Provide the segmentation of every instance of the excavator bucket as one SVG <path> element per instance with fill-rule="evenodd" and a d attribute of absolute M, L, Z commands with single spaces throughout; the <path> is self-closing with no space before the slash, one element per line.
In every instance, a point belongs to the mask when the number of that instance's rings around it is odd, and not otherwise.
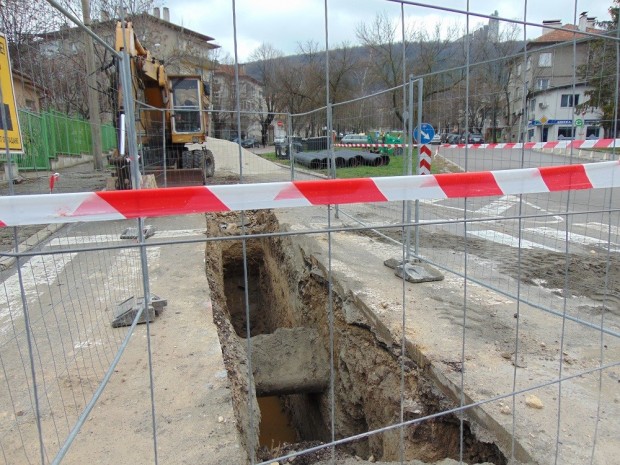
<path fill-rule="evenodd" d="M 157 170 L 149 170 L 148 173 L 154 175 L 157 187 L 172 187 L 195 186 L 205 185 L 205 183 L 202 171 L 198 169 L 193 169 L 171 169 L 164 171 L 163 169 Z"/>
<path fill-rule="evenodd" d="M 162 169 L 154 169 L 148 170 L 148 174 L 153 174 L 158 187 L 174 187 L 204 185 L 207 183 L 207 178 L 213 177 L 215 169 L 214 161 L 214 157 L 211 150 L 197 150 L 187 151 L 183 153 L 182 162 L 183 168 L 177 169 L 169 169 L 165 171 Z"/>

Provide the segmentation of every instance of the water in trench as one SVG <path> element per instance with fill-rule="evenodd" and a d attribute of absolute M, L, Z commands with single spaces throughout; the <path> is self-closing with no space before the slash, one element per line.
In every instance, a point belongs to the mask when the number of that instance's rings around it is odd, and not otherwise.
<path fill-rule="evenodd" d="M 221 308 L 238 338 L 247 338 L 246 287 L 249 306 L 250 336 L 270 335 L 280 328 L 303 327 L 317 329 L 325 351 L 330 344 L 327 316 L 327 283 L 311 271 L 315 268 L 303 258 L 282 252 L 293 249 L 287 239 L 273 238 L 247 242 L 246 272 L 240 243 L 228 241 L 210 244 L 214 249 L 207 252 L 220 254 L 221 260 L 213 260 L 209 272 L 211 286 L 221 286 L 222 293 L 214 292 L 214 300 L 219 294 L 221 300 L 214 310 Z M 399 392 L 400 384 L 400 363 L 398 355 L 377 340 L 368 328 L 347 324 L 344 317 L 342 296 L 336 295 L 334 305 L 335 326 L 334 351 L 336 357 L 334 369 L 335 436 L 340 439 L 399 422 L 400 406 Z M 331 403 L 327 392 L 300 392 L 257 399 L 261 411 L 260 444 L 269 448 L 289 442 L 329 441 L 331 437 Z M 404 451 L 406 460 L 416 459 L 430 463 L 447 458 L 459 459 L 460 421 L 451 414 L 405 428 Z M 407 364 L 405 402 L 411 407 L 405 409 L 405 419 L 435 413 L 446 408 L 447 402 L 410 360 Z M 341 446 L 339 450 L 366 458 L 372 455 L 379 461 L 399 461 L 400 445 L 400 431 L 394 430 Z M 505 457 L 495 444 L 478 441 L 466 421 L 464 429 L 464 459 L 469 463 L 487 462 L 499 465 L 507 463 Z M 264 224 L 274 220 L 261 218 L 257 223 Z M 243 369 L 233 371 L 243 374 Z"/>
<path fill-rule="evenodd" d="M 279 447 L 286 443 L 291 444 L 297 442 L 297 434 L 286 413 L 285 408 L 278 396 L 267 396 L 258 398 L 258 403 L 261 413 L 261 422 L 259 426 L 259 445 L 272 449 Z"/>

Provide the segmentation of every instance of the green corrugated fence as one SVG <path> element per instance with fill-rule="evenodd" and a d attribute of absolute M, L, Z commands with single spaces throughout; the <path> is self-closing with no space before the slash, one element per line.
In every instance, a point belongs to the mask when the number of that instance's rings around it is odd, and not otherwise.
<path fill-rule="evenodd" d="M 25 110 L 18 110 L 24 146 L 24 155 L 18 159 L 18 165 L 20 169 L 51 169 L 49 160 L 55 158 L 59 155 L 72 155 L 76 156 L 92 153 L 92 140 L 89 121 L 76 117 L 70 117 L 59 112 L 54 111 L 35 113 Z M 101 125 L 102 151 L 113 150 L 117 145 L 115 128 L 110 125 Z"/>

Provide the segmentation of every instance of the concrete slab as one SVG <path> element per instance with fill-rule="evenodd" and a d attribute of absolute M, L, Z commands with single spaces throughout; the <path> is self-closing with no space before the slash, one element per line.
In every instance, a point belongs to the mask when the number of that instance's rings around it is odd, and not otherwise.
<path fill-rule="evenodd" d="M 329 371 L 328 354 L 316 329 L 298 327 L 296 328 L 279 328 L 272 333 L 252 337 L 252 364 L 255 387 L 258 396 L 264 396 L 322 392 L 329 386 Z"/>

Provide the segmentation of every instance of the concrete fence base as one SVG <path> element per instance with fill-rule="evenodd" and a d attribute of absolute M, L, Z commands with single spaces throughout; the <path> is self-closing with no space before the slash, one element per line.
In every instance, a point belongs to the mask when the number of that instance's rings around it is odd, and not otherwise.
<path fill-rule="evenodd" d="M 0 181 L 8 182 L 9 179 L 19 179 L 19 170 L 18 166 L 16 162 L 10 164 L 7 162 L 0 162 L 0 166 L 3 168 L 0 171 Z M 11 169 L 11 172 L 9 176 L 9 169 Z"/>

